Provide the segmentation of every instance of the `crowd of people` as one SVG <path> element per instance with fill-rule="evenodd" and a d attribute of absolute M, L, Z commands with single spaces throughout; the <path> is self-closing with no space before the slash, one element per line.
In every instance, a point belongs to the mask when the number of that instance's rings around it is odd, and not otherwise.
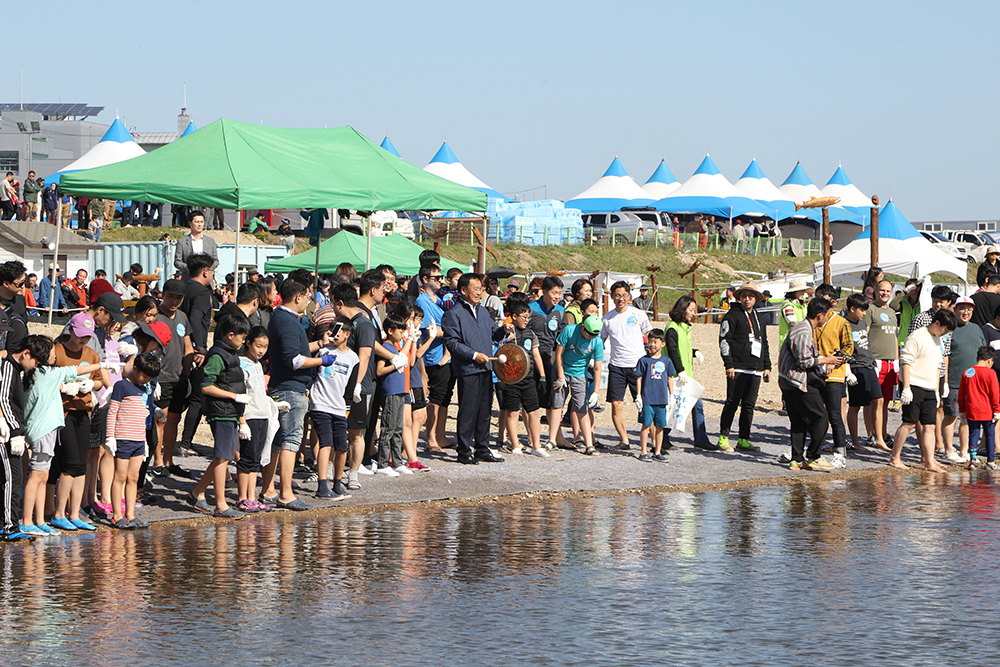
<path fill-rule="evenodd" d="M 639 421 L 639 461 L 667 463 L 677 384 L 691 380 L 704 355 L 694 347 L 692 332 L 699 306 L 686 294 L 676 301 L 663 328 L 656 328 L 628 282 L 615 282 L 608 291 L 614 308 L 602 315 L 593 283 L 584 277 L 567 286 L 556 274 L 533 279 L 525 288 L 511 280 L 503 293 L 497 280 L 456 269 L 442 272 L 436 251 L 422 251 L 417 276 L 403 277 L 387 264 L 362 272 L 347 262 L 325 277 L 299 269 L 286 276 L 262 276 L 252 270 L 243 283 L 217 280 L 215 248 L 202 234 L 205 215 L 195 210 L 189 218 L 190 233 L 177 245 L 176 274 L 161 286 L 140 282 L 141 265 L 110 282 L 104 274 L 89 282 L 84 269 L 62 282 L 55 267 L 36 287 L 18 260 L 0 264 L 0 441 L 4 541 L 94 530 L 101 521 L 123 530 L 146 527 L 134 508 L 156 501 L 154 478 L 190 479 L 186 500 L 195 510 L 227 519 L 280 508 L 302 512 L 310 507 L 292 476 L 310 462 L 316 498 L 337 501 L 360 492 L 366 474 L 394 478 L 429 471 L 428 455 L 441 457 L 452 448 L 460 465 L 495 464 L 513 456 L 547 458 L 559 447 L 587 456 L 631 450 L 627 424 Z M 792 471 L 845 468 L 849 448 L 889 452 L 889 465 L 903 467 L 900 448 L 915 428 L 925 469 L 940 470 L 936 457 L 975 466 L 981 438 L 990 468 L 995 468 L 994 423 L 1000 416 L 1000 391 L 992 366 L 1000 341 L 1000 271 L 985 271 L 980 292 L 962 299 L 945 285 L 933 287 L 931 309 L 919 311 L 920 282 L 910 280 L 900 293 L 873 267 L 863 290 L 842 300 L 836 287 L 792 281 L 780 310 L 777 381 L 790 422 L 790 452 L 783 456 Z M 760 384 L 771 380 L 772 356 L 765 325 L 756 307 L 766 298 L 751 281 L 738 287 L 719 328 L 719 347 L 728 387 L 715 443 L 707 432 L 701 399 L 690 410 L 694 446 L 705 450 L 755 453 L 753 421 Z M 74 313 L 56 339 L 29 332 L 30 295 L 38 305 Z M 203 417 L 212 431 L 211 462 L 198 480 L 174 459 L 191 452 Z M 504 352 L 523 361 L 524 373 L 504 384 L 493 362 L 507 363 Z M 603 399 L 610 404 L 614 436 L 598 438 L 594 426 Z M 886 415 L 894 401 L 901 403 L 902 424 L 890 438 Z M 445 430 L 450 405 L 458 405 L 453 441 Z M 235 462 L 236 494 L 225 491 Z M 858 413 L 863 414 L 867 438 L 859 438 Z M 494 404 L 500 413 L 495 433 L 491 427 Z M 832 457 L 822 454 L 832 430 Z M 737 438 L 729 437 L 739 411 Z M 127 315 L 123 298 L 135 303 Z"/>

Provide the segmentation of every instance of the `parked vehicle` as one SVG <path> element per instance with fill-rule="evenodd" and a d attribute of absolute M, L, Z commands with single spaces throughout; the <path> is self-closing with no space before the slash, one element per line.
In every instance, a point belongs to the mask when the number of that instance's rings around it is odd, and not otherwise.
<path fill-rule="evenodd" d="M 941 232 L 931 232 L 921 230 L 920 233 L 928 240 L 932 243 L 939 244 L 944 251 L 968 263 L 976 263 L 975 259 L 969 255 L 965 248 L 959 245 L 949 242 Z"/>
<path fill-rule="evenodd" d="M 968 253 L 978 263 L 984 262 L 987 246 L 993 245 L 994 241 L 990 236 L 982 232 L 966 230 L 948 230 L 945 234 L 949 241 L 964 248 Z"/>
<path fill-rule="evenodd" d="M 398 233 L 409 239 L 414 239 L 414 224 L 413 220 L 394 211 L 372 211 L 369 219 L 373 236 L 388 236 Z M 341 216 L 340 225 L 342 229 L 360 235 L 364 234 L 364 220 L 356 211 L 351 211 L 351 215 L 347 217 Z"/>
<path fill-rule="evenodd" d="M 582 215 L 584 226 L 584 237 L 589 240 L 592 236 L 594 243 L 606 243 L 610 245 L 618 245 L 647 244 L 656 242 L 654 234 L 659 233 L 659 242 L 665 244 L 669 243 L 670 239 L 666 231 L 656 223 L 642 219 L 634 212 L 614 211 L 612 212 L 586 213 Z"/>
<path fill-rule="evenodd" d="M 622 211 L 634 214 L 644 221 L 657 224 L 660 230 L 669 234 L 675 231 L 671 215 L 665 211 L 660 211 L 652 207 L 623 207 Z"/>

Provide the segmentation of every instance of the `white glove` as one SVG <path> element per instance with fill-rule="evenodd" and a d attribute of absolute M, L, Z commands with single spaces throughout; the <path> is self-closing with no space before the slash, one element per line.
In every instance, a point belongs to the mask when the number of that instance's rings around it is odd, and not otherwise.
<path fill-rule="evenodd" d="M 248 423 L 239 423 L 239 440 L 251 440 L 252 436 L 251 430 Z"/>
<path fill-rule="evenodd" d="M 995 422 L 1000 421 L 1000 412 L 996 413 L 993 413 L 993 421 Z"/>
<path fill-rule="evenodd" d="M 392 357 L 391 362 L 397 372 L 403 372 L 407 365 L 407 357 L 401 353 L 399 353 Z"/>
<path fill-rule="evenodd" d="M 158 382 L 155 387 L 153 393 L 153 401 L 159 401 L 161 397 L 161 384 Z"/>
<path fill-rule="evenodd" d="M 155 408 L 154 413 L 154 417 L 157 423 L 162 423 L 166 421 L 166 411 L 161 408 Z"/>
<path fill-rule="evenodd" d="M 361 386 L 359 382 L 355 386 L 352 398 L 353 399 L 353 403 L 357 403 L 361 402 L 362 398 L 361 393 Z"/>
<path fill-rule="evenodd" d="M 80 390 L 80 383 L 78 382 L 63 383 L 60 388 L 60 392 L 66 396 L 70 397 L 78 395 Z"/>
<path fill-rule="evenodd" d="M 429 338 L 436 338 L 437 328 L 436 324 L 432 320 L 426 328 L 427 333 Z"/>
<path fill-rule="evenodd" d="M 567 386 L 567 381 L 564 377 L 560 377 L 555 380 L 552 385 L 552 389 L 556 391 L 560 391 Z"/>
<path fill-rule="evenodd" d="M 118 349 L 119 358 L 126 358 L 134 356 L 138 354 L 139 350 L 136 345 L 125 342 L 119 342 Z"/>
<path fill-rule="evenodd" d="M 245 393 L 243 394 L 236 394 L 233 399 L 237 403 L 247 405 L 251 400 L 251 396 Z"/>
<path fill-rule="evenodd" d="M 110 453 L 112 457 L 116 454 L 117 448 L 117 443 L 116 438 L 110 437 L 105 440 L 105 446 L 106 450 Z"/>
<path fill-rule="evenodd" d="M 858 382 L 858 378 L 851 370 L 848 365 L 846 368 L 846 381 L 849 386 L 856 386 Z"/>
<path fill-rule="evenodd" d="M 83 396 L 92 392 L 94 389 L 95 384 L 94 381 L 88 378 L 78 381 L 78 383 L 80 386 L 79 391 L 79 395 Z"/>
<path fill-rule="evenodd" d="M 12 456 L 22 456 L 25 450 L 25 440 L 24 436 L 15 436 L 10 439 L 10 448 Z"/>
<path fill-rule="evenodd" d="M 599 397 L 597 392 L 593 392 L 589 397 L 587 403 L 589 408 L 593 408 L 598 405 Z"/>
<path fill-rule="evenodd" d="M 678 376 L 681 380 L 686 382 L 687 381 L 691 379 L 691 376 L 685 371 L 681 371 Z"/>
<path fill-rule="evenodd" d="M 703 353 L 700 352 L 700 350 L 694 350 L 693 352 L 693 356 L 696 361 L 700 364 L 704 364 L 704 357 Z"/>
<path fill-rule="evenodd" d="M 100 363 L 100 368 L 103 370 L 107 370 L 114 373 L 120 373 L 125 364 L 120 362 L 114 362 L 106 361 Z"/>
<path fill-rule="evenodd" d="M 291 407 L 290 403 L 287 401 L 276 401 L 275 403 L 276 407 L 279 412 L 286 412 L 290 411 Z"/>
<path fill-rule="evenodd" d="M 9 426 L 4 418 L 0 416 L 0 443 L 7 442 L 10 438 L 10 431 Z"/>
<path fill-rule="evenodd" d="M 900 401 L 902 405 L 907 405 L 911 403 L 913 399 L 913 394 L 912 390 L 908 387 L 904 387 L 900 393 Z"/>
<path fill-rule="evenodd" d="M 935 395 L 936 407 L 937 408 L 941 406 L 941 394 L 937 391 L 935 391 Z"/>
<path fill-rule="evenodd" d="M 947 382 L 945 382 L 943 386 L 943 390 L 941 393 L 941 398 L 946 398 L 949 396 L 950 392 L 950 388 Z"/>
<path fill-rule="evenodd" d="M 595 365 L 595 361 L 592 357 L 588 362 L 588 369 L 593 369 Z"/>
<path fill-rule="evenodd" d="M 643 408 L 643 402 L 641 396 L 637 396 L 635 399 L 635 405 L 638 411 L 641 412 Z"/>
<path fill-rule="evenodd" d="M 144 445 L 143 455 L 143 459 L 145 459 L 149 457 L 149 447 L 148 442 L 145 442 Z"/>

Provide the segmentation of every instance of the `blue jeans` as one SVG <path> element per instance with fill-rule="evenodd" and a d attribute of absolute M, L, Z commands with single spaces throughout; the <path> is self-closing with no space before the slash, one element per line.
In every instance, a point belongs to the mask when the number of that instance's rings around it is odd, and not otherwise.
<path fill-rule="evenodd" d="M 995 459 L 995 425 L 993 421 L 981 421 L 969 420 L 969 447 L 970 455 L 978 451 L 980 433 L 984 432 L 987 450 L 987 461 L 992 463 Z"/>
<path fill-rule="evenodd" d="M 279 426 L 272 442 L 272 448 L 277 449 L 298 452 L 302 441 L 304 420 L 308 410 L 308 399 L 305 392 L 285 391 L 270 392 L 269 396 L 276 401 L 286 401 L 291 405 L 291 409 L 285 412 L 279 412 Z"/>
<path fill-rule="evenodd" d="M 691 414 L 694 437 L 693 442 L 701 444 L 710 443 L 707 434 L 703 403 L 700 397 L 693 407 Z"/>

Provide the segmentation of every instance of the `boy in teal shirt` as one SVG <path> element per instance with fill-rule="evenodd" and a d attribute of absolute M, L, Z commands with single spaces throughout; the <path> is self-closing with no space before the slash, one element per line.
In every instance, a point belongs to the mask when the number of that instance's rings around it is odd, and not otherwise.
<path fill-rule="evenodd" d="M 568 386 L 572 409 L 571 420 L 574 433 L 582 432 L 585 445 L 577 447 L 577 451 L 589 455 L 597 455 L 593 442 L 593 425 L 588 414 L 589 408 L 596 406 L 599 397 L 604 347 L 600 335 L 603 325 L 600 318 L 587 315 L 582 324 L 566 326 L 557 338 L 554 356 L 556 375 L 553 388 L 554 407 L 560 410 L 565 406 L 566 394 L 564 390 Z M 594 361 L 594 388 L 588 397 L 586 376 L 590 360 Z"/>

